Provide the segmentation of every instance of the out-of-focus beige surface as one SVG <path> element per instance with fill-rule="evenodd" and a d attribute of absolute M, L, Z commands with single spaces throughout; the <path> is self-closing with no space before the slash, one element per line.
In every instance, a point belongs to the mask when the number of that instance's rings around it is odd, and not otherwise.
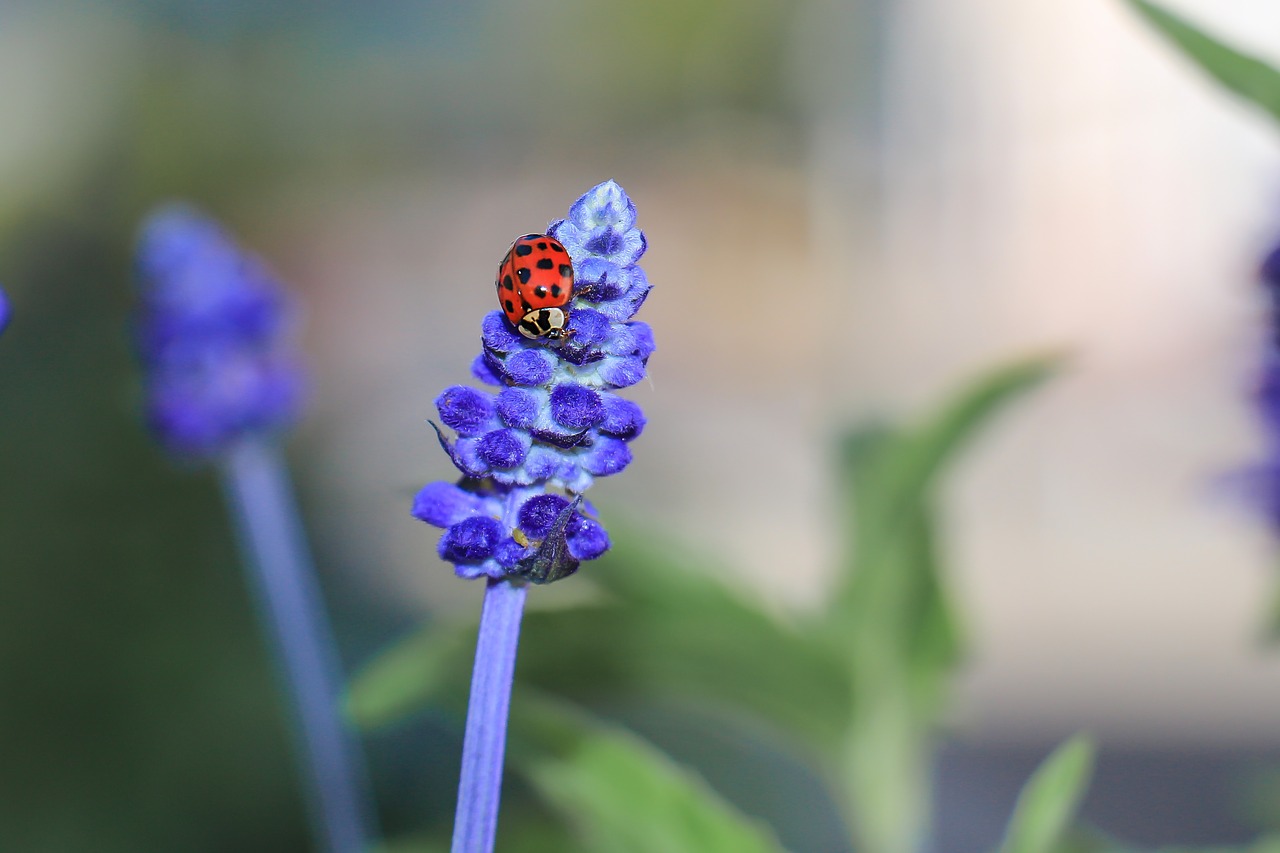
<path fill-rule="evenodd" d="M 594 181 L 615 176 L 635 198 L 652 247 L 644 263 L 656 288 L 642 314 L 659 339 L 650 382 L 630 391 L 651 419 L 626 476 L 602 481 L 591 495 L 610 511 L 662 524 L 713 553 L 779 608 L 808 606 L 821 596 L 836 538 L 826 464 L 834 425 L 867 411 L 920 412 L 962 379 L 1001 359 L 1051 348 L 1070 353 L 1064 377 L 1003 419 L 954 473 L 946 502 L 954 587 L 965 607 L 973 650 L 956 726 L 981 738 L 1018 740 L 1086 727 L 1116 740 L 1277 741 L 1280 659 L 1255 643 L 1273 585 L 1271 542 L 1256 520 L 1214 487 L 1220 476 L 1261 452 L 1245 397 L 1263 329 L 1252 277 L 1258 256 L 1280 231 L 1280 141 L 1257 115 L 1209 86 L 1117 4 L 1098 0 L 892 3 L 882 150 L 862 153 L 839 113 L 813 115 L 807 156 L 768 144 L 768 128 L 708 126 L 681 152 L 617 152 L 589 168 L 564 162 L 365 188 L 295 224 L 288 272 L 314 289 L 309 338 L 327 381 L 311 438 L 324 452 L 323 482 L 341 496 L 327 511 L 387 596 L 414 596 L 426 607 L 472 606 L 473 590 L 453 581 L 433 556 L 434 532 L 407 518 L 409 495 L 426 480 L 451 476 L 427 423 L 436 392 L 467 377 L 495 263 L 510 236 L 542 225 Z M 1280 50 L 1280 7 L 1181 3 L 1182 8 L 1256 49 Z M 853 175 L 881 175 L 875 216 L 855 216 Z"/>
<path fill-rule="evenodd" d="M 866 300 L 885 311 L 875 349 L 910 372 L 897 387 L 930 387 L 962 365 L 1014 348 L 1062 345 L 1071 352 L 1070 371 L 1059 384 L 1005 424 L 960 473 L 952 490 L 957 587 L 968 606 L 976 659 L 964 683 L 963 725 L 998 739 L 1086 727 L 1125 740 L 1274 740 L 1280 734 L 1271 711 L 1280 701 L 1280 658 L 1254 644 L 1273 586 L 1269 543 L 1256 522 L 1222 493 L 1221 475 L 1261 452 L 1244 398 L 1262 339 L 1253 273 L 1262 250 L 1280 233 L 1280 150 L 1273 130 L 1250 110 L 1221 95 L 1114 2 L 998 3 L 970 4 L 905 4 L 890 89 L 884 241 L 888 291 Z M 1216 17 L 1218 3 L 1180 4 L 1259 50 L 1260 24 L 1280 36 L 1280 9 L 1253 2 L 1233 20 Z M 937 99 L 904 97 L 924 80 L 939 85 Z"/>

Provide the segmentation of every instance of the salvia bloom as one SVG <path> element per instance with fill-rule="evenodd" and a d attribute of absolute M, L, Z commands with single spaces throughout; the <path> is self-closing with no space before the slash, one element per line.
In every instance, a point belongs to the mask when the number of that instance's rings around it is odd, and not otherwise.
<path fill-rule="evenodd" d="M 472 375 L 498 392 L 457 385 L 445 389 L 435 401 L 442 424 L 454 433 L 453 439 L 437 426 L 440 442 L 463 477 L 458 484 L 439 482 L 428 485 L 414 498 L 413 516 L 445 530 L 437 550 L 461 577 L 521 578 L 544 583 L 573 573 L 579 561 L 597 558 L 610 546 L 607 534 L 581 496 L 597 478 L 620 472 L 632 461 L 628 443 L 642 432 L 646 421 L 639 406 L 613 392 L 642 381 L 655 344 L 648 324 L 632 320 L 651 288 L 638 262 L 646 247 L 645 235 L 635 226 L 636 208 L 619 185 L 606 180 L 573 203 L 567 218 L 552 222 L 547 232 L 567 248 L 575 272 L 574 296 L 569 305 L 568 335 L 561 341 L 530 340 L 520 335 L 499 310 L 489 313 L 481 324 L 482 351 L 472 364 Z"/>
<path fill-rule="evenodd" d="M 1267 455 L 1264 461 L 1249 471 L 1248 484 L 1275 529 L 1280 532 L 1280 245 L 1263 260 L 1260 272 L 1260 279 L 1268 299 L 1268 334 L 1264 347 L 1262 363 L 1254 397 L 1267 448 Z"/>
<path fill-rule="evenodd" d="M 146 370 L 147 416 L 150 427 L 160 442 L 177 455 L 206 458 L 220 453 L 240 438 L 289 426 L 295 419 L 301 403 L 302 371 L 286 336 L 292 309 L 282 289 L 260 259 L 242 250 L 217 224 L 191 208 L 175 205 L 159 209 L 143 225 L 135 258 L 142 291 L 136 333 L 138 349 Z"/>

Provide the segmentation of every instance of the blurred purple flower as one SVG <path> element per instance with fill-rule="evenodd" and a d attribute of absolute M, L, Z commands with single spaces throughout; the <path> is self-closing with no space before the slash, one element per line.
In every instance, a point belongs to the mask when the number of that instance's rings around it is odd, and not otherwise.
<path fill-rule="evenodd" d="M 0 333 L 3 333 L 10 321 L 12 316 L 12 311 L 11 304 L 3 289 L 4 288 L 0 288 Z"/>
<path fill-rule="evenodd" d="M 370 849 L 371 833 L 363 768 L 358 748 L 339 716 L 341 673 L 285 462 L 270 434 L 291 425 L 299 413 L 303 380 L 299 359 L 286 338 L 293 308 L 279 283 L 260 259 L 239 247 L 216 223 L 192 208 L 173 204 L 156 210 L 142 225 L 135 258 L 140 287 L 135 329 L 136 345 L 145 374 L 147 422 L 159 442 L 175 455 L 217 462 L 263 628 L 277 662 L 300 745 L 299 757 L 317 849 L 346 852 Z"/>
<path fill-rule="evenodd" d="M 141 286 L 136 332 L 137 347 L 146 372 L 147 420 L 158 441 L 176 455 L 204 458 L 220 454 L 241 437 L 285 428 L 295 420 L 301 404 L 303 380 L 299 360 L 285 337 L 293 309 L 280 285 L 258 258 L 240 248 L 216 223 L 188 206 L 170 205 L 155 211 L 142 226 L 135 263 Z"/>
<path fill-rule="evenodd" d="M 1266 450 L 1261 461 L 1229 473 L 1222 482 L 1230 491 L 1253 506 L 1266 517 L 1276 532 L 1280 534 L 1280 245 L 1264 258 L 1259 271 L 1259 280 L 1268 299 L 1267 333 L 1253 390 L 1252 398 L 1262 429 Z"/>
<path fill-rule="evenodd" d="M 646 421 L 639 406 L 613 392 L 641 381 L 655 344 L 648 324 L 632 320 L 651 288 L 638 262 L 646 247 L 645 235 L 635 226 L 636 208 L 619 185 L 608 180 L 587 192 L 571 206 L 568 218 L 552 222 L 547 232 L 565 244 L 574 265 L 575 285 L 566 339 L 554 344 L 522 337 L 496 309 L 481 322 L 482 353 L 472 364 L 473 377 L 502 390 L 492 393 L 460 385 L 448 387 L 435 401 L 441 422 L 456 435 L 451 439 L 438 429 L 441 444 L 464 477 L 460 484 L 431 483 L 417 495 L 413 516 L 445 530 L 438 551 L 461 577 L 520 578 L 545 583 L 573 573 L 579 561 L 597 558 L 610 546 L 605 528 L 578 510 L 591 508 L 578 499 L 598 477 L 619 473 L 632 461 L 628 443 L 642 432 Z"/>

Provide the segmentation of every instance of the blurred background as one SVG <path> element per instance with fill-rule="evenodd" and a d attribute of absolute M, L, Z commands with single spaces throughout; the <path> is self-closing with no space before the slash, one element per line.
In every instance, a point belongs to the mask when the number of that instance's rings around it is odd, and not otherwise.
<path fill-rule="evenodd" d="M 426 421 L 441 388 L 466 379 L 496 262 L 514 235 L 540 229 L 596 182 L 614 177 L 635 199 L 651 247 L 643 263 L 656 288 L 642 314 L 658 334 L 651 381 L 630 391 L 651 419 L 627 476 L 602 482 L 591 496 L 609 513 L 661 528 L 715 557 L 714 566 L 785 611 L 809 608 L 825 594 L 838 535 L 829 470 L 837 430 L 866 414 L 923 412 L 959 381 L 999 359 L 1053 349 L 1070 354 L 1067 373 L 988 434 L 949 482 L 946 534 L 971 648 L 939 773 L 940 850 L 969 850 L 996 841 L 1014 791 L 1046 746 L 1081 728 L 1099 736 L 1104 752 L 1087 815 L 1142 843 L 1235 841 L 1259 826 L 1247 793 L 1280 755 L 1280 658 L 1259 643 L 1276 581 L 1269 532 L 1221 488 L 1221 477 L 1262 453 L 1246 401 L 1264 332 L 1253 270 L 1280 231 L 1280 145 L 1261 119 L 1205 82 L 1114 0 L 656 0 L 644 4 L 514 0 L 353 3 L 3 0 L 0 14 L 0 279 L 15 301 L 15 324 L 0 340 L 0 851 L 303 850 L 307 842 L 286 733 L 213 476 L 166 462 L 139 428 L 139 389 L 128 336 L 133 228 L 153 203 L 178 196 L 200 203 L 267 258 L 306 303 L 303 342 L 314 369 L 311 413 L 290 444 L 343 652 L 352 666 L 429 614 L 478 609 L 479 593 L 434 558 L 435 532 L 408 517 L 408 499 L 424 482 L 453 476 Z M 410 830 L 451 814 L 457 743 L 429 725 L 371 744 L 388 829 Z M 1266 0 L 1169 3 L 1255 53 L 1280 59 L 1280 8 Z"/>

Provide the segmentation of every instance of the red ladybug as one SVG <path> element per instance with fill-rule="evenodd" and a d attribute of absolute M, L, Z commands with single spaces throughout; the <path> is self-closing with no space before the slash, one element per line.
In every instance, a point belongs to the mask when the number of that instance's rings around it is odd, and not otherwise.
<path fill-rule="evenodd" d="M 516 239 L 503 258 L 497 271 L 496 286 L 500 305 L 507 319 L 526 338 L 534 339 L 561 340 L 567 336 L 569 312 L 566 306 L 573 294 L 574 274 L 569 254 L 558 240 L 543 234 L 527 234 Z"/>

